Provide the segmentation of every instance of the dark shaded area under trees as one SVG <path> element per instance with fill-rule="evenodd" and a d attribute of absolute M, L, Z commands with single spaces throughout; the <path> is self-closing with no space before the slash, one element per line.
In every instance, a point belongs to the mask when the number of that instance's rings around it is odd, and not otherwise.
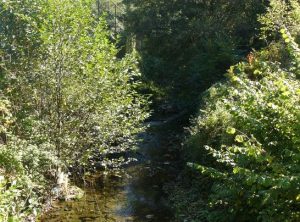
<path fill-rule="evenodd" d="M 141 55 L 141 63 L 140 65 L 143 76 L 145 86 L 145 90 L 155 94 L 154 100 L 161 99 L 160 103 L 167 102 L 180 109 L 188 109 L 195 110 L 200 100 L 200 94 L 207 89 L 214 83 L 222 79 L 225 72 L 231 64 L 241 60 L 253 47 L 259 48 L 261 44 L 258 38 L 259 28 L 259 24 L 257 21 L 257 16 L 266 10 L 267 1 L 253 0 L 213 1 L 215 0 L 199 1 L 189 0 L 185 1 L 171 0 L 153 0 L 149 1 L 125 0 L 124 2 L 128 9 L 125 19 L 126 31 L 131 34 L 135 35 L 136 41 L 136 46 Z"/>

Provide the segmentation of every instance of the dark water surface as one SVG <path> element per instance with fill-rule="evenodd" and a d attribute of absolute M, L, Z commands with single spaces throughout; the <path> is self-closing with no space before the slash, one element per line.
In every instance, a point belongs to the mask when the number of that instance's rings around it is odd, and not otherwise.
<path fill-rule="evenodd" d="M 41 221 L 58 222 L 62 221 L 65 222 L 83 222 L 87 221 L 106 222 L 148 222 L 166 222 L 173 221 L 171 211 L 167 205 L 166 196 L 164 190 L 164 185 L 176 177 L 176 159 L 171 141 L 168 141 L 168 136 L 165 130 L 159 123 L 155 123 L 148 132 L 143 135 L 145 141 L 140 144 L 139 152 L 141 157 L 137 162 L 120 170 L 116 170 L 96 173 L 86 178 L 86 185 L 80 187 L 86 192 L 82 199 L 78 200 L 63 202 L 55 202 L 52 210 L 42 217 Z"/>

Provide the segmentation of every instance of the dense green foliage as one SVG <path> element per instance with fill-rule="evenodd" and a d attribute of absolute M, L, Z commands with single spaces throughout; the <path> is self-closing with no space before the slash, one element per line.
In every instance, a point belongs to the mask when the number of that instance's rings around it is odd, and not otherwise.
<path fill-rule="evenodd" d="M 192 184 L 183 184 L 181 189 L 172 198 L 178 211 L 197 221 L 299 221 L 300 216 L 299 212 L 300 156 L 299 135 L 300 131 L 300 84 L 299 77 L 300 65 L 299 32 L 299 12 L 300 6 L 297 1 L 292 1 L 288 4 L 281 1 L 271 1 L 270 7 L 265 15 L 260 17 L 262 25 L 262 38 L 269 42 L 269 46 L 260 51 L 249 54 L 248 61 L 239 63 L 228 70 L 226 82 L 216 84 L 206 92 L 204 103 L 190 130 L 190 136 L 186 143 L 186 158 L 191 162 L 187 165 L 202 173 L 197 176 L 192 176 Z M 196 207 L 190 212 L 185 210 L 178 200 L 182 198 L 188 200 Z M 185 198 L 181 193 L 186 189 L 195 190 Z"/>
<path fill-rule="evenodd" d="M 108 153 L 123 153 L 136 146 L 137 135 L 143 131 L 143 122 L 148 117 L 146 97 L 138 93 L 153 94 L 154 108 L 159 111 L 166 104 L 172 112 L 180 110 L 199 111 L 193 119 L 183 149 L 183 159 L 186 164 L 176 181 L 167 188 L 177 221 L 280 221 L 295 222 L 300 220 L 300 14 L 300 4 L 298 0 L 185 0 L 124 0 L 119 16 L 115 8 L 108 7 L 107 1 L 89 0 L 1 0 L 0 8 L 0 221 L 17 221 L 36 216 L 49 196 L 57 197 L 66 192 L 67 171 L 87 166 L 93 159 Z M 127 46 L 132 46 L 132 53 L 125 54 Z M 175 121 L 182 116 L 185 111 L 175 115 Z"/>
<path fill-rule="evenodd" d="M 37 211 L 44 199 L 43 194 L 47 193 L 47 187 L 49 187 L 51 181 L 47 180 L 47 176 L 53 176 L 57 166 L 61 165 L 61 162 L 55 157 L 51 151 L 51 144 L 45 143 L 37 145 L 30 141 L 22 139 L 14 135 L 11 129 L 14 123 L 14 119 L 11 113 L 11 104 L 7 99 L 2 98 L 0 103 L 1 111 L 1 133 L 2 137 L 0 153 L 0 220 L 5 221 L 23 217 L 29 214 L 33 214 L 36 215 Z"/>
<path fill-rule="evenodd" d="M 5 221 L 12 216 L 22 217 L 35 212 L 43 201 L 43 196 L 50 193 L 51 183 L 55 184 L 55 179 L 58 170 L 65 169 L 73 165 L 85 165 L 94 154 L 100 155 L 105 152 L 120 152 L 134 147 L 135 135 L 143 130 L 141 123 L 147 116 L 145 98 L 136 93 L 136 89 L 139 85 L 139 72 L 134 54 L 128 55 L 121 59 L 117 58 L 118 49 L 109 41 L 110 32 L 107 28 L 103 18 L 98 18 L 93 9 L 94 1 L 84 0 L 73 1 L 69 0 L 26 0 L 22 1 L 1 1 L 0 27 L 1 77 L 1 106 L 0 187 L 0 220 Z"/>
<path fill-rule="evenodd" d="M 217 159 L 218 164 L 207 164 L 209 167 L 196 165 L 201 172 L 209 175 L 216 179 L 212 188 L 212 193 L 209 197 L 210 207 L 214 210 L 214 214 L 210 215 L 212 221 L 231 221 L 239 218 L 240 221 L 246 221 L 254 215 L 260 221 L 280 221 L 284 220 L 296 222 L 299 218 L 298 190 L 299 184 L 299 81 L 294 79 L 289 73 L 282 70 L 278 67 L 266 64 L 262 73 L 266 75 L 254 83 L 245 72 L 249 67 L 243 63 L 235 68 L 233 79 L 234 83 L 221 85 L 210 89 L 209 100 L 213 100 L 214 104 L 208 104 L 193 130 L 193 138 L 191 142 L 198 145 L 207 144 L 201 155 L 211 155 Z M 204 140 L 202 134 L 209 134 L 209 138 Z M 259 72 L 256 68 L 253 72 Z"/>
<path fill-rule="evenodd" d="M 162 94 L 163 99 L 167 99 L 181 108 L 187 107 L 193 109 L 199 102 L 199 95 L 217 81 L 223 78 L 224 71 L 232 64 L 236 62 L 250 50 L 250 48 L 258 44 L 256 33 L 258 25 L 257 16 L 265 10 L 265 1 L 259 0 L 215 1 L 207 0 L 203 1 L 153 0 L 149 1 L 127 0 L 124 1 L 128 8 L 126 19 L 126 25 L 128 32 L 132 33 L 136 36 L 137 46 L 142 55 L 141 68 L 146 86 L 155 93 Z"/>

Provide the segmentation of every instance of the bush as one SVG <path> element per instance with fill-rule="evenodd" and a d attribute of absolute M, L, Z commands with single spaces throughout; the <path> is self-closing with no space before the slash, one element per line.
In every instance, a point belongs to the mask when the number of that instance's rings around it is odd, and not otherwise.
<path fill-rule="evenodd" d="M 118 50 L 110 41 L 110 34 L 104 18 L 99 18 L 93 8 L 94 1 L 86 0 L 73 1 L 69 0 L 23 0 L 21 1 L 1 1 L 0 6 L 1 10 L 0 19 L 0 35 L 1 39 L 0 50 L 0 85 L 1 89 L 0 96 L 0 214 L 0 221 L 13 220 L 13 216 L 23 218 L 30 213 L 34 213 L 39 208 L 47 189 L 52 189 L 49 185 L 57 179 L 55 174 L 66 175 L 59 170 L 65 170 L 75 163 L 80 166 L 87 164 L 89 159 L 104 152 L 122 152 L 135 146 L 135 136 L 144 129 L 142 124 L 147 116 L 146 98 L 137 93 L 140 75 L 137 65 L 137 61 L 134 53 L 126 55 L 122 58 L 117 58 Z"/>
<path fill-rule="evenodd" d="M 206 219 L 210 221 L 251 221 L 282 221 L 298 221 L 300 216 L 299 176 L 300 170 L 299 166 L 300 148 L 300 82 L 298 78 L 299 64 L 299 47 L 286 29 L 282 29 L 281 32 L 284 39 L 287 44 L 286 48 L 292 59 L 289 67 L 284 68 L 277 62 L 264 61 L 259 55 L 267 52 L 252 54 L 248 63 L 243 62 L 231 67 L 227 74 L 229 81 L 218 84 L 208 90 L 204 107 L 191 130 L 191 136 L 187 144 L 188 149 L 199 154 L 198 164 L 190 163 L 189 165 L 197 169 L 204 175 L 208 175 L 212 178 L 213 184 L 210 189 L 211 193 L 207 199 L 209 212 Z"/>
<path fill-rule="evenodd" d="M 1 177 L 0 186 L 0 215 L 1 221 L 7 221 L 9 217 L 23 218 L 31 214 L 36 215 L 44 202 L 45 202 L 45 198 L 48 194 L 46 189 L 51 189 L 51 181 L 46 177 L 54 171 L 55 171 L 59 164 L 59 162 L 54 154 L 41 147 L 38 147 L 34 145 L 29 145 L 27 141 L 23 141 L 16 138 L 8 138 L 11 140 L 5 145 L 0 145 L 0 179 Z"/>
<path fill-rule="evenodd" d="M 43 195 L 47 195 L 46 189 L 50 187 L 49 184 L 52 182 L 48 180 L 47 176 L 52 173 L 53 169 L 55 169 L 62 164 L 51 150 L 50 144 L 40 144 L 39 146 L 31 144 L 27 140 L 22 140 L 12 134 L 10 129 L 14 119 L 10 111 L 10 103 L 4 97 L 0 101 L 0 113 L 1 111 L 0 131 L 2 140 L 0 144 L 0 221 L 14 221 L 18 218 L 23 218 L 30 214 L 36 214 L 44 201 Z"/>
<path fill-rule="evenodd" d="M 39 146 L 46 143 L 51 144 L 52 151 L 68 165 L 77 160 L 85 163 L 95 150 L 102 152 L 112 150 L 118 152 L 134 146 L 135 135 L 143 130 L 142 122 L 148 115 L 146 109 L 146 99 L 137 93 L 140 75 L 134 53 L 126 55 L 121 59 L 117 58 L 118 50 L 109 40 L 110 32 L 107 28 L 104 18 L 98 18 L 93 9 L 91 0 L 74 1 L 64 0 L 39 1 L 39 7 L 35 4 L 30 7 L 30 0 L 25 2 L 22 7 L 9 2 L 3 4 L 11 19 L 7 20 L 2 18 L 8 26 L 12 26 L 12 31 L 18 33 L 25 34 L 17 38 L 26 39 L 18 41 L 18 48 L 21 59 L 13 59 L 12 63 L 5 63 L 2 70 L 5 75 L 6 84 L 5 92 L 12 105 L 13 114 L 16 118 L 13 130 L 19 137 Z M 27 45 L 35 56 L 33 57 L 22 51 L 27 48 L 21 43 L 26 43 L 29 37 L 38 43 L 33 46 Z M 3 29 L 0 34 L 5 37 L 5 45 L 9 45 L 12 37 Z M 3 46 L 2 50 L 4 54 L 9 54 L 11 49 Z M 31 36 L 27 32 L 36 34 Z M 28 10 L 31 13 L 25 14 Z M 13 26 L 16 22 L 19 25 Z"/>

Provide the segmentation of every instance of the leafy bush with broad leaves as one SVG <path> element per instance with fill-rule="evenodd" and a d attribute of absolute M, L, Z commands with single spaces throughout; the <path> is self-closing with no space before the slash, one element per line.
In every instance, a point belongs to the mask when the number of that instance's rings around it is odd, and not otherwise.
<path fill-rule="evenodd" d="M 50 150 L 49 144 L 44 144 L 39 146 L 30 144 L 28 141 L 19 139 L 11 133 L 10 128 L 14 121 L 14 119 L 10 111 L 10 104 L 8 100 L 3 97 L 0 101 L 0 115 L 1 113 L 0 130 L 1 139 L 0 148 L 0 221 L 15 221 L 19 218 L 23 218 L 29 214 L 37 214 L 38 210 L 43 202 L 43 198 L 42 193 L 46 193 L 46 187 L 48 187 L 49 182 L 46 178 L 60 163 L 56 156 Z"/>
<path fill-rule="evenodd" d="M 28 142 L 23 140 L 18 139 L 15 137 L 10 137 L 8 143 L 5 145 L 0 145 L 0 221 L 11 221 L 8 219 L 17 218 L 23 218 L 29 215 L 37 216 L 38 213 L 42 205 L 45 201 L 45 195 L 49 194 L 47 190 L 51 184 L 49 177 L 50 174 L 54 179 L 54 173 L 57 167 L 60 163 L 59 161 L 53 152 L 49 152 L 49 147 L 44 146 L 44 147 L 28 144 Z"/>
<path fill-rule="evenodd" d="M 253 54 L 248 63 L 243 62 L 231 67 L 227 74 L 229 80 L 225 83 L 218 84 L 208 90 L 204 107 L 191 130 L 191 137 L 188 142 L 188 149 L 199 154 L 198 163 L 189 163 L 189 165 L 197 169 L 204 175 L 209 175 L 213 182 L 207 199 L 209 212 L 206 219 L 210 221 L 299 221 L 300 217 L 300 132 L 300 88 L 299 73 L 300 51 L 298 46 L 287 29 L 282 28 L 280 31 L 292 60 L 289 67 L 284 68 L 277 62 L 264 61 L 261 57 L 264 52 Z"/>

